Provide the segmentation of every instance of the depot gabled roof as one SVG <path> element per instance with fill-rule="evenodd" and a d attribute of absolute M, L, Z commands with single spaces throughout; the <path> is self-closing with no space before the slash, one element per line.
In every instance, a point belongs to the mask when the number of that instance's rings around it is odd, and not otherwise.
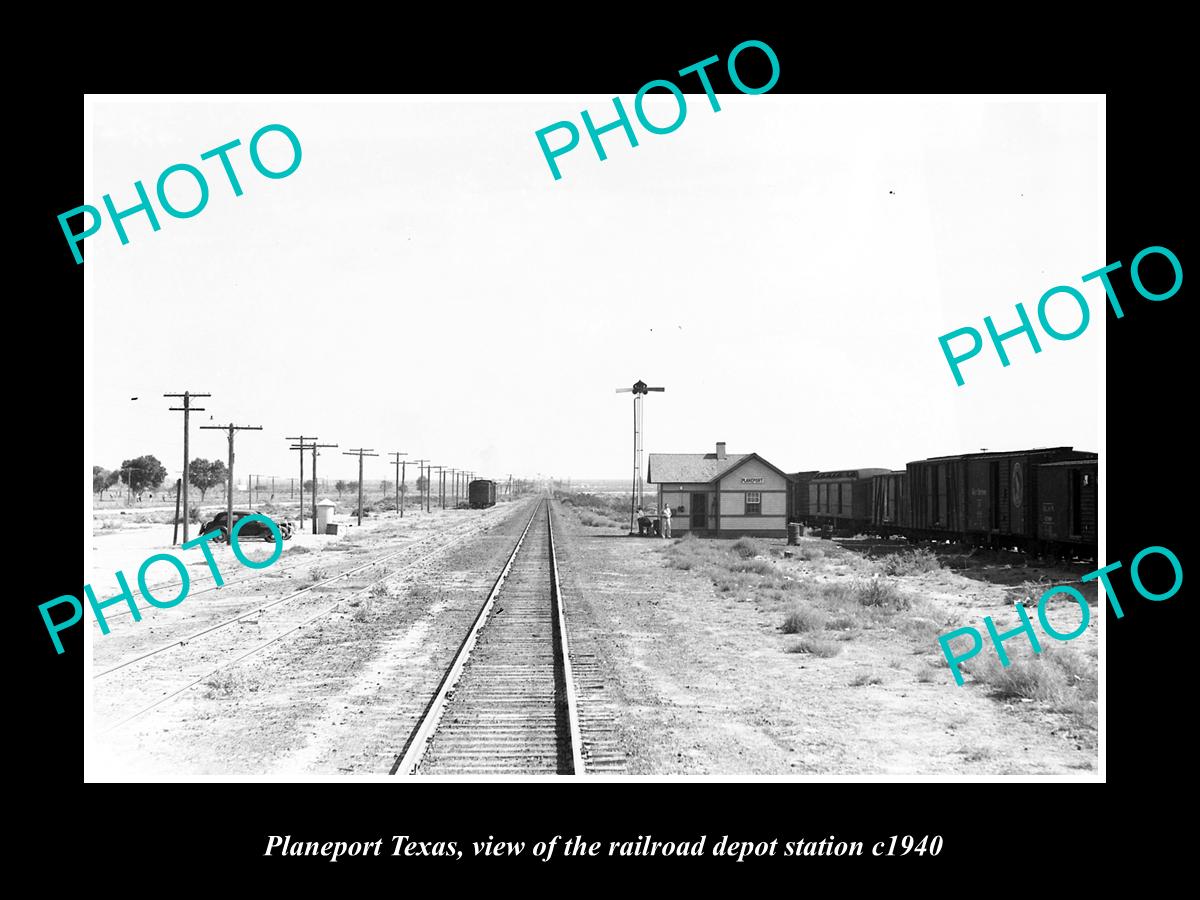
<path fill-rule="evenodd" d="M 670 453 L 649 453 L 647 481 L 654 484 L 671 483 L 707 483 L 714 482 L 753 458 L 788 480 L 788 475 L 755 453 L 743 454 L 727 454 L 721 459 L 715 452 L 706 454 Z"/>

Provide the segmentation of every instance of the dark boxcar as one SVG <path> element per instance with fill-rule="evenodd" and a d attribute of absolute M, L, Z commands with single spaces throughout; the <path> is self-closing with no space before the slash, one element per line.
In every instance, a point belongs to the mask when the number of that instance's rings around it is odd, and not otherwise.
<path fill-rule="evenodd" d="M 908 526 L 914 536 L 938 539 L 959 539 L 974 543 L 1026 546 L 1037 540 L 1038 504 L 1038 467 L 1045 463 L 1093 457 L 1091 453 L 1060 447 L 1001 452 L 985 452 L 933 458 L 912 462 L 907 465 L 909 487 Z"/>
<path fill-rule="evenodd" d="M 495 504 L 495 481 L 476 479 L 469 482 L 468 493 L 469 504 L 471 508 L 476 509 L 491 507 Z"/>
<path fill-rule="evenodd" d="M 805 523 L 809 518 L 810 506 L 809 485 L 813 477 L 817 475 L 819 471 L 811 471 L 799 472 L 788 476 L 788 508 L 789 522 Z"/>
<path fill-rule="evenodd" d="M 1089 459 L 1069 460 L 1038 465 L 1038 498 L 1039 512 L 1037 535 L 1040 542 L 1044 547 L 1057 553 L 1075 553 L 1095 560 L 1098 544 L 1098 516 L 1097 457 Z"/>
<path fill-rule="evenodd" d="M 811 524 L 834 527 L 840 530 L 858 531 L 870 526 L 872 498 L 872 483 L 874 476 L 887 473 L 888 469 L 871 468 L 867 469 L 819 472 L 809 481 L 809 509 L 807 521 Z"/>
<path fill-rule="evenodd" d="M 907 520 L 908 486 L 908 476 L 906 470 L 898 470 L 876 475 L 872 480 L 872 501 L 871 522 L 877 532 L 885 535 L 890 532 L 901 532 Z"/>

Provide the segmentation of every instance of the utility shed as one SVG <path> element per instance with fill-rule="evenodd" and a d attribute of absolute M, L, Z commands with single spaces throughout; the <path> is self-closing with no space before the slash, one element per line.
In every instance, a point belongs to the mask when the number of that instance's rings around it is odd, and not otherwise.
<path fill-rule="evenodd" d="M 718 442 L 714 453 L 650 453 L 647 482 L 657 486 L 658 510 L 670 505 L 672 512 L 672 532 L 677 535 L 690 532 L 699 536 L 734 537 L 743 535 L 782 536 L 786 534 L 789 479 L 785 473 L 755 453 L 728 454 L 725 442 Z"/>

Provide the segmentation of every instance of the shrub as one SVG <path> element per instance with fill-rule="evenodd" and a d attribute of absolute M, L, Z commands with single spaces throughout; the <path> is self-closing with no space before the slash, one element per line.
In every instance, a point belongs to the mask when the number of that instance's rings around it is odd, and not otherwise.
<path fill-rule="evenodd" d="M 775 570 L 773 566 L 769 561 L 764 559 L 748 558 L 733 563 L 730 567 L 731 570 L 737 572 L 745 572 L 760 575 L 768 575 L 773 574 Z"/>
<path fill-rule="evenodd" d="M 851 687 L 864 686 L 878 684 L 882 684 L 884 680 L 880 676 L 870 673 L 862 673 L 854 678 L 850 683 Z"/>
<path fill-rule="evenodd" d="M 1066 680 L 1060 669 L 1039 658 L 1013 660 L 1008 667 L 1003 667 L 996 656 L 989 654 L 968 667 L 963 666 L 976 680 L 988 686 L 993 696 L 999 699 L 1055 700 L 1060 698 L 1066 685 Z"/>
<path fill-rule="evenodd" d="M 323 580 L 326 578 L 327 574 L 326 570 L 320 567 L 316 567 L 309 571 L 309 581 L 314 584 Z"/>
<path fill-rule="evenodd" d="M 795 653 L 811 654 L 819 657 L 826 658 L 834 657 L 841 653 L 843 647 L 837 643 L 818 639 L 810 636 L 803 638 L 795 644 L 788 648 L 788 652 Z"/>
<path fill-rule="evenodd" d="M 844 631 L 857 628 L 859 624 L 858 620 L 851 615 L 843 612 L 835 614 L 828 619 L 826 627 L 830 630 L 840 631 Z"/>
<path fill-rule="evenodd" d="M 937 556 L 925 547 L 896 554 L 889 554 L 879 558 L 875 564 L 876 570 L 881 574 L 890 576 L 918 574 L 941 569 L 941 564 Z"/>
<path fill-rule="evenodd" d="M 730 548 L 735 554 L 745 559 L 766 554 L 766 547 L 759 541 L 753 538 L 747 537 L 742 537 L 735 541 Z"/>
<path fill-rule="evenodd" d="M 876 577 L 855 584 L 853 591 L 858 602 L 861 606 L 894 609 L 908 609 L 911 604 L 907 598 L 901 594 L 888 582 Z"/>
<path fill-rule="evenodd" d="M 816 631 L 820 630 L 825 626 L 826 618 L 824 613 L 811 607 L 796 605 L 786 614 L 782 627 L 782 631 L 787 634 Z"/>
<path fill-rule="evenodd" d="M 923 647 L 937 638 L 943 630 L 940 624 L 932 619 L 917 616 L 903 620 L 899 625 L 899 631 L 917 640 Z"/>
<path fill-rule="evenodd" d="M 801 559 L 808 561 L 812 561 L 825 558 L 825 551 L 818 547 L 803 547 L 798 551 Z"/>
<path fill-rule="evenodd" d="M 939 674 L 936 668 L 926 663 L 918 669 L 916 677 L 918 682 L 927 683 L 932 683 L 939 680 Z"/>

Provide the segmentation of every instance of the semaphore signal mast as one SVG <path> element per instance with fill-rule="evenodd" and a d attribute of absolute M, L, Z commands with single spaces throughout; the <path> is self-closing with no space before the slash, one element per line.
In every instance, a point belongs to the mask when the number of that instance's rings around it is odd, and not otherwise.
<path fill-rule="evenodd" d="M 642 402 L 644 395 L 650 392 L 665 392 L 665 387 L 650 387 L 640 380 L 631 387 L 615 389 L 617 393 L 632 392 L 634 401 L 634 452 L 633 475 L 633 495 L 631 503 L 631 516 L 630 535 L 636 532 L 636 510 L 642 505 L 644 490 L 642 472 L 643 440 L 643 411 Z"/>

